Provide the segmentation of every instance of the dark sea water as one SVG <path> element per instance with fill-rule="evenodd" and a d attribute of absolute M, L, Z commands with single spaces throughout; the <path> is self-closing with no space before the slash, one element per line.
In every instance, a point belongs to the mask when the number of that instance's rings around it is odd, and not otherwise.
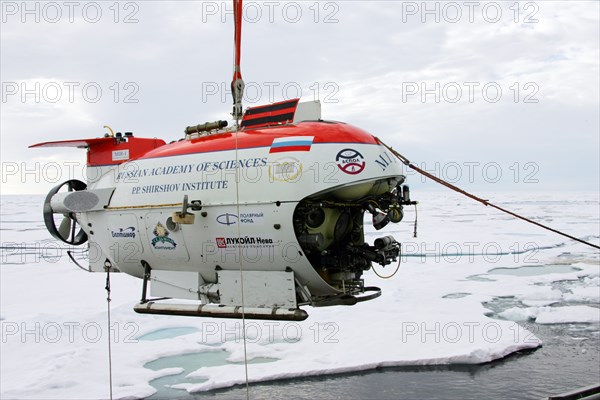
<path fill-rule="evenodd" d="M 538 349 L 516 353 L 504 359 L 480 365 L 464 365 L 382 368 L 367 372 L 332 375 L 320 377 L 298 378 L 267 383 L 250 384 L 248 396 L 252 399 L 450 399 L 540 399 L 584 386 L 600 383 L 600 339 L 597 324 L 567 324 L 545 325 L 526 323 L 527 328 L 544 341 L 544 346 Z M 175 398 L 180 399 L 246 399 L 246 387 L 237 386 L 229 389 L 191 395 L 184 391 L 172 390 L 153 396 L 149 399 Z M 365 346 L 370 345 L 365 337 Z"/>

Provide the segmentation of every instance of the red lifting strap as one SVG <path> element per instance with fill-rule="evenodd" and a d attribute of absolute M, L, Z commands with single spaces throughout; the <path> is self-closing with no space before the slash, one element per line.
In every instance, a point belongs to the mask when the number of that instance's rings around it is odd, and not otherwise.
<path fill-rule="evenodd" d="M 241 55 L 241 40 L 242 18 L 242 0 L 234 0 L 234 9 L 235 31 L 234 43 L 235 45 L 235 62 L 233 80 L 242 79 L 240 67 Z"/>
<path fill-rule="evenodd" d="M 244 83 L 241 74 L 240 62 L 241 56 L 241 38 L 242 16 L 242 0 L 233 0 L 234 8 L 235 30 L 234 39 L 235 55 L 233 80 L 232 81 L 231 86 L 233 101 L 233 110 L 232 115 L 236 122 L 237 126 L 243 114 L 242 109 L 242 103 L 244 88 Z"/>

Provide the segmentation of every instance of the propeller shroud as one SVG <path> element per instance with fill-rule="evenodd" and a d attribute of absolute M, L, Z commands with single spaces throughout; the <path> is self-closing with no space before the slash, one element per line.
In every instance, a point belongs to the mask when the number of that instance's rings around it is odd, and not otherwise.
<path fill-rule="evenodd" d="M 51 201 L 54 195 L 56 194 L 66 185 L 68 192 L 81 191 L 87 189 L 87 184 L 81 181 L 75 179 L 66 181 L 58 185 L 51 190 L 46 197 L 43 209 L 43 216 L 46 227 L 51 235 L 55 238 L 71 245 L 79 245 L 83 244 L 88 240 L 88 236 L 81 227 L 77 230 L 78 223 L 74 212 L 62 213 L 64 217 L 57 229 L 53 214 L 60 214 L 60 212 L 55 212 L 52 208 Z"/>

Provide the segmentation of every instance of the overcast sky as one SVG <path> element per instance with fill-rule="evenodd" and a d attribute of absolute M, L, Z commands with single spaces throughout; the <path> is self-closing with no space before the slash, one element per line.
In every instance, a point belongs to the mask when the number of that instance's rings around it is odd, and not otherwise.
<path fill-rule="evenodd" d="M 379 136 L 411 160 L 467 189 L 483 194 L 499 190 L 527 191 L 536 190 L 600 190 L 599 1 L 395 2 L 360 1 L 246 2 L 243 32 L 242 73 L 247 85 L 245 107 L 301 96 L 303 100 L 321 99 L 324 118 L 349 122 Z M 232 75 L 233 21 L 230 1 L 35 2 L 3 1 L 1 33 L 1 129 L 2 193 L 44 193 L 58 183 L 71 178 L 70 165 L 86 162 L 83 149 L 27 149 L 36 142 L 103 136 L 107 124 L 117 131 L 133 131 L 137 136 L 159 137 L 168 141 L 180 139 L 185 126 L 229 117 L 232 99 L 227 91 Z M 435 186 L 411 174 L 413 192 Z M 76 165 L 74 178 L 80 177 L 82 168 Z"/>

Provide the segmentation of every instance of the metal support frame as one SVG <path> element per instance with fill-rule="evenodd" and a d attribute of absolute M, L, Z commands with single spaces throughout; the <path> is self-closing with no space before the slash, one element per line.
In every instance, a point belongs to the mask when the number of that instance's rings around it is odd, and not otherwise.
<path fill-rule="evenodd" d="M 142 260 L 141 262 L 144 267 L 144 274 L 142 290 L 142 294 L 141 303 L 143 304 L 148 302 L 147 297 L 147 286 L 149 279 L 150 281 L 151 273 L 151 268 L 149 264 L 145 261 Z"/>

